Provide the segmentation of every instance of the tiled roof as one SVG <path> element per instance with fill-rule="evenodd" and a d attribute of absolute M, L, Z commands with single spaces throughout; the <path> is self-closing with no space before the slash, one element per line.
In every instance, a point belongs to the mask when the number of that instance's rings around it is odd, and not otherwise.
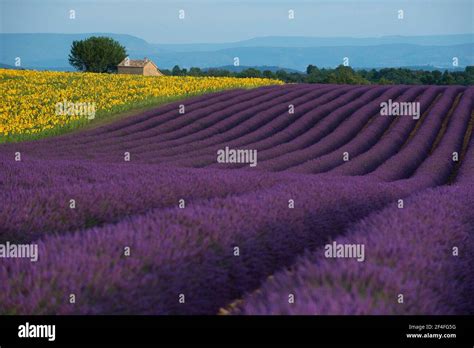
<path fill-rule="evenodd" d="M 127 59 L 124 59 L 118 66 L 137 67 L 143 67 L 149 62 L 154 63 L 147 59 L 141 60 L 133 60 L 129 59 L 128 62 L 128 64 L 126 64 Z"/>

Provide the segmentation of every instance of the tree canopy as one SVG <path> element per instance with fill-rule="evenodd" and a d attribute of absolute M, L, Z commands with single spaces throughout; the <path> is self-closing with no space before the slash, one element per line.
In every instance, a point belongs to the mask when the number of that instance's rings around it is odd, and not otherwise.
<path fill-rule="evenodd" d="M 117 70 L 117 65 L 127 57 L 126 49 L 117 41 L 107 37 L 97 37 L 93 36 L 84 40 L 73 41 L 70 54 L 69 55 L 69 63 L 79 71 L 95 72 L 98 73 L 113 72 Z"/>
<path fill-rule="evenodd" d="M 416 70 L 404 68 L 360 69 L 356 70 L 351 67 L 341 65 L 335 68 L 319 68 L 313 65 L 308 65 L 306 72 L 289 72 L 285 70 L 272 71 L 268 70 L 261 71 L 254 68 L 249 68 L 238 72 L 215 68 L 203 70 L 198 68 L 192 67 L 188 71 L 177 66 L 170 70 L 161 70 L 164 74 L 169 75 L 182 76 L 186 75 L 197 76 L 220 76 L 243 77 L 262 77 L 281 80 L 292 83 L 351 84 L 363 85 L 364 84 L 379 84 L 383 85 L 400 84 L 415 85 L 413 84 L 436 85 L 474 85 L 474 66 L 467 66 L 464 71 L 460 70 L 455 71 L 423 70 Z"/>

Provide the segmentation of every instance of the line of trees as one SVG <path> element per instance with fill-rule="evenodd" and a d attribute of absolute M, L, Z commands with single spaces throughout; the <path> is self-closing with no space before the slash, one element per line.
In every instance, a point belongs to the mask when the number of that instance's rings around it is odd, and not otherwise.
<path fill-rule="evenodd" d="M 474 66 L 467 66 L 464 71 L 457 71 L 451 72 L 447 70 L 443 72 L 436 70 L 430 71 L 418 70 L 414 70 L 403 68 L 391 68 L 360 70 L 355 70 L 350 67 L 341 65 L 334 69 L 328 68 L 320 69 L 313 65 L 309 65 L 306 70 L 306 73 L 292 72 L 281 70 L 274 72 L 267 70 L 262 71 L 254 68 L 249 68 L 239 72 L 235 72 L 223 69 L 208 69 L 204 70 L 194 67 L 187 69 L 176 66 L 171 70 L 161 70 L 165 75 L 180 76 L 199 76 L 238 77 L 242 78 L 249 77 L 261 77 L 282 80 L 286 82 L 293 83 L 352 84 L 405 84 L 414 85 L 418 84 L 431 85 L 474 85 Z"/>
<path fill-rule="evenodd" d="M 355 70 L 350 67 L 341 65 L 333 69 L 320 69 L 312 64 L 308 66 L 305 73 L 301 72 L 288 72 L 282 69 L 275 72 L 268 70 L 263 71 L 253 68 L 249 68 L 239 72 L 235 72 L 224 69 L 202 69 L 195 67 L 188 69 L 183 69 L 176 65 L 172 70 L 161 70 L 165 75 L 182 76 L 201 76 L 260 77 L 280 80 L 291 83 L 353 84 L 401 84 L 450 85 L 474 85 L 474 66 L 467 66 L 464 71 L 444 72 L 436 70 L 430 71 L 401 68 L 391 68 L 363 70 Z M 80 71 L 85 71 L 102 73 L 107 72 L 115 72 L 119 63 L 127 56 L 125 47 L 115 40 L 107 37 L 93 37 L 73 42 L 69 56 L 69 63 Z"/>

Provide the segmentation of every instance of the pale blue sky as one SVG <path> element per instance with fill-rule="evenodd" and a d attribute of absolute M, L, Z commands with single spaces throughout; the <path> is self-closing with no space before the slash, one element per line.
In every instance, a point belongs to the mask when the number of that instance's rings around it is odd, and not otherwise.
<path fill-rule="evenodd" d="M 165 0 L 0 0 L 0 31 L 10 33 L 84 33 L 97 32 L 118 33 L 134 35 L 154 43 L 189 43 L 238 41 L 261 36 L 308 36 L 329 37 L 340 36 L 363 37 L 373 37 L 389 35 L 424 35 L 474 33 L 474 0 L 332 0 L 328 1 L 308 0 L 285 1 L 281 0 L 197 0 L 187 1 Z M 405 19 L 399 20 L 396 13 L 401 8 L 405 13 Z M 76 11 L 76 20 L 70 20 L 68 12 L 72 9 Z M 292 8 L 295 12 L 295 20 L 288 20 L 288 12 Z M 180 20 L 177 14 L 181 8 L 185 11 L 185 20 Z"/>

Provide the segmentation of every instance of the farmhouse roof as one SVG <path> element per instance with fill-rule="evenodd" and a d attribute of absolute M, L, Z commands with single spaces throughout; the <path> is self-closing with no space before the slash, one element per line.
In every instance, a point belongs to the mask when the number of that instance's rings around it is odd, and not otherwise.
<path fill-rule="evenodd" d="M 146 58 L 145 58 L 142 60 L 136 60 L 128 59 L 128 64 L 127 62 L 127 58 L 126 58 L 121 62 L 120 62 L 118 66 L 135 67 L 139 68 L 143 68 L 146 64 L 150 63 L 154 65 L 157 69 L 158 68 L 154 62 Z"/>

